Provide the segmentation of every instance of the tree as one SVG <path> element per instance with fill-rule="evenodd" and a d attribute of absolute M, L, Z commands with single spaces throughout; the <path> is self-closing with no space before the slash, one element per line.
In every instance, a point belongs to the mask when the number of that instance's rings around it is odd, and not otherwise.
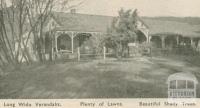
<path fill-rule="evenodd" d="M 21 44 L 23 40 L 23 33 L 26 29 L 25 24 L 26 19 L 25 4 L 25 0 L 10 0 L 8 6 L 8 1 L 4 0 L 1 0 L 0 4 L 1 16 L 0 22 L 1 24 L 1 31 L 0 29 L 1 34 L 0 36 L 2 45 L 2 49 L 5 49 L 0 51 L 1 53 L 2 62 L 3 62 L 6 64 L 11 64 L 16 67 L 18 67 L 18 64 L 20 64 L 19 56 L 22 51 L 22 44 Z M 19 43 L 20 44 L 15 44 L 15 42 Z M 22 55 L 23 55 L 26 53 L 24 52 Z"/>
<path fill-rule="evenodd" d="M 134 10 L 132 13 L 132 10 L 130 10 L 124 11 L 122 8 L 119 12 L 119 16 L 113 19 L 112 24 L 110 28 L 108 28 L 107 33 L 107 37 L 105 39 L 105 43 L 106 47 L 108 47 L 114 49 L 117 57 L 120 57 L 125 56 L 125 52 L 128 51 L 128 43 L 132 41 L 136 41 L 137 37 L 136 33 L 137 29 L 137 10 Z"/>
<path fill-rule="evenodd" d="M 37 50 L 33 50 L 38 57 L 40 62 L 44 60 L 44 56 L 43 52 L 44 46 L 45 33 L 44 28 L 45 28 L 44 24 L 47 23 L 47 19 L 51 16 L 52 11 L 57 9 L 57 8 L 62 6 L 63 8 L 66 7 L 65 9 L 73 8 L 73 6 L 78 6 L 76 5 L 82 3 L 84 2 L 82 1 L 77 3 L 77 4 L 71 5 L 67 5 L 71 2 L 76 1 L 80 1 L 78 0 L 0 0 L 0 43 L 1 47 L 0 52 L 0 66 L 3 67 L 3 65 L 10 64 L 15 67 L 19 67 L 20 64 L 22 64 L 22 60 L 25 60 L 26 63 L 31 63 L 32 61 L 29 50 L 28 49 L 29 45 L 28 45 L 33 39 L 33 46 Z"/>
<path fill-rule="evenodd" d="M 34 36 L 35 43 L 34 43 L 39 61 L 41 61 L 41 62 L 45 61 L 44 48 L 45 50 L 45 34 L 46 36 L 45 29 L 45 23 L 46 23 L 48 18 L 51 17 L 51 14 L 53 10 L 56 10 L 61 7 L 61 9 L 67 10 L 71 8 L 75 7 L 83 3 L 84 0 L 80 1 L 76 0 L 41 0 L 43 1 L 35 0 L 29 0 L 28 5 L 27 11 L 28 13 L 28 18 L 32 32 L 32 33 Z M 68 4 L 71 2 L 75 2 L 73 1 L 78 1 L 77 3 L 70 5 Z M 52 36 L 52 31 L 49 31 L 49 36 Z M 49 37 L 49 40 L 52 40 L 52 37 Z M 52 52 L 50 52 L 50 55 L 52 55 Z M 50 59 L 51 61 L 51 58 Z"/>

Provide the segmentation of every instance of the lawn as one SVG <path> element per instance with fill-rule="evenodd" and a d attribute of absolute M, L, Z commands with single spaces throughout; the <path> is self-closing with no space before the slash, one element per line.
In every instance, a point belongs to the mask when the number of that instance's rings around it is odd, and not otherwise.
<path fill-rule="evenodd" d="M 11 98 L 24 99 L 28 98 L 35 99 L 44 99 L 61 98 L 63 99 L 68 98 L 72 99 L 73 98 L 167 98 L 167 85 L 166 83 L 167 77 L 173 73 L 184 71 L 189 71 L 195 74 L 198 80 L 200 79 L 200 68 L 189 63 L 185 61 L 173 59 L 160 58 L 156 58 L 142 57 L 143 58 L 138 58 L 119 60 L 98 60 L 79 62 L 57 62 L 53 64 L 40 65 L 27 67 L 19 71 L 10 72 L 6 75 L 0 77 L 0 98 Z M 200 91 L 200 85 L 197 85 L 198 88 L 197 91 Z M 200 97 L 200 93 L 197 92 L 197 96 Z"/>

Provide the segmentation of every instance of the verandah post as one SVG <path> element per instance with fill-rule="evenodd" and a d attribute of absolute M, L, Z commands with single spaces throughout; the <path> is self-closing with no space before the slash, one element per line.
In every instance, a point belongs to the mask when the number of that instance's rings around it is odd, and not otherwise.
<path fill-rule="evenodd" d="M 72 55 L 74 52 L 74 40 L 73 42 L 74 38 L 74 32 L 72 32 L 71 37 L 71 47 Z"/>
<path fill-rule="evenodd" d="M 57 41 L 58 36 L 56 34 L 55 39 L 55 50 L 57 54 L 58 50 L 58 47 L 57 44 L 58 46 Z"/>
<path fill-rule="evenodd" d="M 103 57 L 105 61 L 106 58 L 106 47 L 104 45 L 103 50 Z"/>
<path fill-rule="evenodd" d="M 176 37 L 177 45 L 178 46 L 180 42 L 179 36 Z"/>
<path fill-rule="evenodd" d="M 190 38 L 191 43 L 190 41 L 192 47 L 194 47 L 194 42 L 193 38 Z"/>
<path fill-rule="evenodd" d="M 161 38 L 162 48 L 165 48 L 165 36 L 162 36 Z"/>
<path fill-rule="evenodd" d="M 78 61 L 80 61 L 80 47 L 77 48 L 78 52 L 77 50 L 78 57 Z"/>

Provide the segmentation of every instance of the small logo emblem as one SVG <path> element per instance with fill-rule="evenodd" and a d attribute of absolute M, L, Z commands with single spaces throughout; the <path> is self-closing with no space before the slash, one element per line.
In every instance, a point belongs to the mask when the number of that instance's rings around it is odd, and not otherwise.
<path fill-rule="evenodd" d="M 180 73 L 176 73 L 169 76 L 167 80 L 168 88 L 168 98 L 196 98 L 196 86 L 198 83 L 198 81 L 195 76 L 191 73 L 182 72 Z"/>

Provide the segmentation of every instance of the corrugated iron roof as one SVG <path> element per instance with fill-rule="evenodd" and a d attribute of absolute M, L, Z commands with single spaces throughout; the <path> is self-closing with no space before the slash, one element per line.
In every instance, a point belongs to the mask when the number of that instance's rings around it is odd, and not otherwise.
<path fill-rule="evenodd" d="M 191 37 L 200 37 L 200 33 L 196 32 L 199 30 L 200 30 L 200 25 L 193 25 L 186 22 L 171 21 L 163 20 L 148 18 L 143 18 L 144 22 L 149 26 L 149 31 L 151 35 L 160 34 L 177 34 L 188 37 L 188 36 Z"/>
<path fill-rule="evenodd" d="M 110 16 L 92 15 L 85 14 L 73 13 L 56 12 L 52 15 L 54 15 L 55 19 L 59 22 L 61 26 L 56 28 L 56 30 L 67 31 L 76 31 L 95 32 L 102 32 L 106 33 L 107 28 L 110 27 L 112 21 L 114 17 Z M 142 16 L 141 20 L 143 20 L 142 22 L 146 24 L 144 25 L 148 25 L 150 35 L 163 34 L 177 34 L 188 37 L 200 37 L 200 24 L 195 24 L 197 25 L 187 23 L 187 22 L 174 21 L 170 20 L 161 20 L 157 18 L 150 18 L 146 17 L 144 19 Z"/>
<path fill-rule="evenodd" d="M 54 16 L 57 21 L 61 24 L 61 26 L 56 28 L 56 30 L 60 30 L 77 31 L 94 32 L 106 32 L 108 27 L 110 26 L 112 21 L 113 17 L 107 16 L 93 15 L 79 14 L 75 13 L 77 14 L 65 13 L 54 13 Z"/>

